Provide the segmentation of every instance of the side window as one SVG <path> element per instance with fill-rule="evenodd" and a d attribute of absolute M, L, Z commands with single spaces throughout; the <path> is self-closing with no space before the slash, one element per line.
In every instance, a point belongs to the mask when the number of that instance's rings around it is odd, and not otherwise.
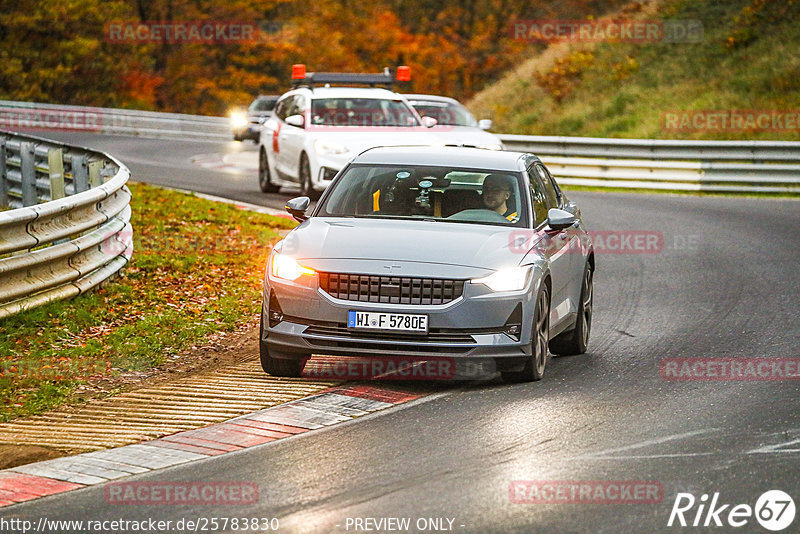
<path fill-rule="evenodd" d="M 544 186 L 538 174 L 533 166 L 528 166 L 527 171 L 529 178 L 531 191 L 531 195 L 534 214 L 534 226 L 537 227 L 547 220 L 547 208 L 544 192 Z"/>
<path fill-rule="evenodd" d="M 285 120 L 285 118 L 289 116 L 289 111 L 292 104 L 294 100 L 294 96 L 289 96 L 279 101 L 276 106 L 275 111 L 275 115 L 281 120 Z"/>
<path fill-rule="evenodd" d="M 304 98 L 302 95 L 294 95 L 291 100 L 288 104 L 286 114 L 287 117 L 293 115 L 302 114 L 303 110 Z"/>
<path fill-rule="evenodd" d="M 543 165 L 537 163 L 534 167 L 538 178 L 540 179 L 543 186 L 543 192 L 547 208 L 559 208 L 559 199 L 554 187 L 552 181 Z"/>
<path fill-rule="evenodd" d="M 546 167 L 542 166 L 555 193 L 557 200 L 557 207 L 561 207 L 563 204 L 562 193 L 560 188 L 556 182 L 552 175 Z"/>
<path fill-rule="evenodd" d="M 295 95 L 295 105 L 293 111 L 292 109 L 292 114 L 303 114 L 307 108 L 307 104 L 305 96 L 301 95 Z"/>

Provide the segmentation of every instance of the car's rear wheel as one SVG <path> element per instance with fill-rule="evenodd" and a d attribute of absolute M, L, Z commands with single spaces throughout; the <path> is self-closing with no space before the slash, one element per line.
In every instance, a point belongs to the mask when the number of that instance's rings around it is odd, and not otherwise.
<path fill-rule="evenodd" d="M 284 358 L 278 357 L 280 354 L 270 349 L 263 340 L 264 324 L 263 313 L 262 311 L 260 334 L 259 338 L 260 358 L 262 369 L 267 373 L 273 376 L 282 377 L 300 377 L 304 368 L 306 362 L 311 354 L 294 354 L 289 358 Z"/>
<path fill-rule="evenodd" d="M 548 287 L 543 283 L 538 295 L 534 314 L 533 329 L 531 341 L 531 356 L 526 361 L 524 367 L 521 371 L 501 371 L 502 379 L 508 382 L 525 382 L 541 380 L 544 374 L 548 358 L 549 326 L 549 319 L 550 303 Z"/>
<path fill-rule="evenodd" d="M 301 191 L 302 195 L 307 196 L 313 200 L 319 198 L 319 193 L 313 188 L 311 180 L 311 173 L 310 164 L 307 156 L 304 152 L 301 156 L 299 164 L 299 175 Z"/>
<path fill-rule="evenodd" d="M 279 186 L 272 184 L 270 171 L 266 152 L 262 149 L 259 154 L 259 172 L 258 176 L 259 180 L 259 185 L 262 192 L 267 193 L 276 193 L 280 189 Z"/>
<path fill-rule="evenodd" d="M 561 355 L 577 355 L 585 353 L 587 349 L 591 329 L 592 317 L 593 295 L 593 272 L 587 261 L 584 271 L 579 307 L 575 328 L 556 336 L 550 343 L 550 349 L 554 354 Z"/>

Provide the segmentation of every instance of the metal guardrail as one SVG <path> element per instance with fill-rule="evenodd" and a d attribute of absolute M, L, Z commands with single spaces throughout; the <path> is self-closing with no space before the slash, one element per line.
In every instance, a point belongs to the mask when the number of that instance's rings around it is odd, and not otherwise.
<path fill-rule="evenodd" d="M 34 137 L 0 131 L 0 208 L 9 210 L 0 212 L 0 318 L 58 299 L 69 298 L 87 291 L 118 273 L 130 260 L 133 249 L 130 201 L 131 195 L 126 185 L 131 173 L 124 165 L 109 155 Z"/>
<path fill-rule="evenodd" d="M 216 141 L 233 139 L 229 119 L 225 117 L 218 117 L 119 109 L 32 103 L 0 100 L 0 127 L 18 130 L 66 130 L 94 132 L 112 135 L 122 135 L 139 136 L 147 138 L 166 138 Z"/>
<path fill-rule="evenodd" d="M 780 141 L 720 141 L 617 139 L 541 136 L 500 135 L 507 149 L 530 152 L 538 154 L 561 184 L 600 187 L 633 188 L 688 191 L 790 193 L 800 193 L 800 142 Z"/>
<path fill-rule="evenodd" d="M 501 134 L 500 138 L 508 149 L 531 152 L 541 157 L 561 184 L 600 187 L 685 191 L 800 193 L 800 142 L 776 141 L 702 141 L 536 136 Z M 0 125 L 17 125 L 21 128 L 68 129 L 146 137 L 222 141 L 233 139 L 227 118 L 104 108 L 93 108 L 7 101 L 0 101 Z"/>

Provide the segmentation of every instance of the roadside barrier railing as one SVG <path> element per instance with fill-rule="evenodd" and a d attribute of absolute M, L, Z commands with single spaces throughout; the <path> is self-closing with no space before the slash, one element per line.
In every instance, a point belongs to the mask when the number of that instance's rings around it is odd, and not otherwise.
<path fill-rule="evenodd" d="M 800 193 L 800 141 L 719 141 L 597 138 L 499 134 L 507 149 L 531 152 L 539 156 L 562 184 L 607 188 L 748 193 Z M 27 131 L 38 129 L 92 131 L 104 134 L 194 140 L 222 141 L 233 140 L 228 118 L 104 108 L 94 108 L 7 101 L 0 101 L 0 125 L 18 126 Z"/>
<path fill-rule="evenodd" d="M 103 153 L 13 132 L 0 131 L 0 318 L 55 300 L 69 298 L 87 291 L 117 274 L 130 260 L 133 250 L 130 201 L 131 193 L 125 185 L 131 175 L 126 166 L 111 156 Z"/>
<path fill-rule="evenodd" d="M 625 139 L 543 136 L 500 135 L 506 149 L 532 152 L 540 157 L 561 184 L 598 187 L 654 189 L 658 190 L 765 193 L 800 193 L 800 142 L 786 141 L 714 141 L 692 140 Z"/>

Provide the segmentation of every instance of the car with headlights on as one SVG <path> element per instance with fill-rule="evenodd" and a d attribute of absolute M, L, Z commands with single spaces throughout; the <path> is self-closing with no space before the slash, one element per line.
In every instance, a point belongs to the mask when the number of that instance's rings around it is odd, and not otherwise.
<path fill-rule="evenodd" d="M 449 97 L 423 94 L 403 94 L 409 103 L 422 117 L 430 117 L 438 121 L 430 130 L 446 143 L 495 150 L 503 150 L 504 146 L 500 138 L 496 135 L 487 131 L 491 128 L 493 122 L 489 119 L 476 120 L 467 108 L 457 100 Z"/>
<path fill-rule="evenodd" d="M 566 197 L 541 161 L 532 154 L 459 147 L 377 147 L 358 154 L 342 170 L 309 214 L 310 198 L 296 197 L 287 203 L 287 211 L 302 222 L 271 250 L 264 278 L 260 336 L 261 365 L 268 374 L 299 377 L 311 354 L 378 357 L 402 356 L 492 360 L 506 381 L 541 380 L 550 354 L 579 354 L 586 351 L 592 320 L 594 252 L 578 206 Z"/>
<path fill-rule="evenodd" d="M 259 147 L 259 186 L 263 193 L 277 192 L 282 186 L 299 187 L 303 195 L 316 198 L 353 156 L 370 147 L 393 145 L 424 145 L 443 144 L 441 140 L 427 131 L 435 124 L 435 120 L 428 118 L 423 120 L 401 95 L 389 89 L 397 79 L 387 72 L 381 74 L 305 72 L 305 65 L 295 65 L 292 72 L 294 88 L 280 97 L 273 114 L 261 127 Z M 407 68 L 398 67 L 398 79 L 404 73 L 411 76 Z"/>
<path fill-rule="evenodd" d="M 259 95 L 250 105 L 246 111 L 235 110 L 230 113 L 230 118 L 234 141 L 243 141 L 249 139 L 258 143 L 261 123 L 272 114 L 277 101 L 279 97 L 276 95 Z"/>

